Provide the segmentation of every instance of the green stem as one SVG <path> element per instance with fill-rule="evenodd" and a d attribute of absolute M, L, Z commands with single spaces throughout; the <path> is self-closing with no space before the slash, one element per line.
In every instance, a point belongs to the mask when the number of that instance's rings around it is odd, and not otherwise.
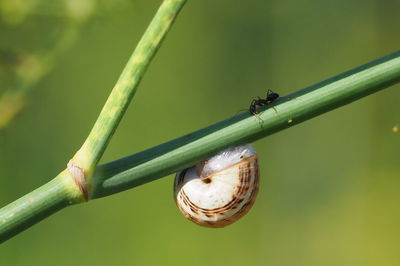
<path fill-rule="evenodd" d="M 1 243 L 24 230 L 34 224 L 39 222 L 48 216 L 60 210 L 69 205 L 84 201 L 80 192 L 81 191 L 77 191 L 76 186 L 70 177 L 68 172 L 64 171 L 52 180 L 44 185 L 4 207 L 0 211 L 0 243 Z"/>
<path fill-rule="evenodd" d="M 339 107 L 387 87 L 400 81 L 400 52 L 396 52 L 372 62 L 301 90 L 277 100 L 273 105 L 266 106 L 259 115 L 253 116 L 246 112 L 190 134 L 145 151 L 98 167 L 93 175 L 94 183 L 91 198 L 99 198 L 131 188 L 170 174 L 189 166 L 228 146 L 251 142 L 292 126 L 328 111 Z M 58 177 L 36 190 L 0 209 L 0 242 L 4 241 L 55 212 L 71 204 L 82 202 L 84 198 L 71 177 L 69 171 L 65 170 Z"/>
<path fill-rule="evenodd" d="M 90 177 L 120 121 L 128 106 L 151 60 L 154 56 L 180 10 L 187 0 L 165 0 L 160 7 L 136 48 L 111 93 L 86 141 L 74 157 L 72 163 L 83 170 L 86 177 Z M 89 185 L 90 187 L 90 180 L 88 180 Z"/>
<path fill-rule="evenodd" d="M 98 167 L 94 175 L 93 189 L 91 198 L 99 198 L 137 186 L 176 172 L 206 158 L 212 154 L 226 147 L 254 141 L 287 128 L 333 109 L 337 108 L 389 86 L 400 81 L 400 51 L 389 55 L 301 90 L 278 100 L 272 105 L 266 106 L 265 110 L 255 117 L 248 112 L 246 112 L 198 131 L 142 152 Z"/>
<path fill-rule="evenodd" d="M 90 177 L 129 104 L 143 75 L 169 29 L 186 0 L 164 0 L 158 11 L 141 39 L 132 56 L 129 60 L 88 137 L 81 148 L 70 161 L 67 169 L 62 172 L 53 180 L 32 192 L 0 209 L 0 242 L 4 241 L 61 209 L 69 205 L 87 200 L 87 192 L 90 188 Z M 47 65 L 51 64 L 50 60 Z"/>

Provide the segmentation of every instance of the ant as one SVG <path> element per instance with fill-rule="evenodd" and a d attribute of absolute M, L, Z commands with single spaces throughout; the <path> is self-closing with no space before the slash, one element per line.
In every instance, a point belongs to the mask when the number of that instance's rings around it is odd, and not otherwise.
<path fill-rule="evenodd" d="M 264 99 L 258 97 L 258 99 L 253 99 L 249 108 L 249 112 L 253 115 L 254 115 L 258 114 L 257 107 L 258 106 L 263 106 L 268 105 L 272 103 L 277 99 L 279 98 L 279 94 L 270 90 L 268 90 L 267 93 L 266 98 Z"/>

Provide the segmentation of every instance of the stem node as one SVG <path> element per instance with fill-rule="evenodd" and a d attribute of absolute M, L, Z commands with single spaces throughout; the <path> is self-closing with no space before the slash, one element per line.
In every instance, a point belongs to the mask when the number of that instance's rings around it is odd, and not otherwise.
<path fill-rule="evenodd" d="M 88 194 L 87 183 L 85 179 L 85 177 L 84 170 L 81 168 L 73 164 L 72 160 L 71 159 L 67 165 L 67 168 L 74 182 L 77 186 L 81 192 L 86 202 L 87 200 L 88 202 Z"/>

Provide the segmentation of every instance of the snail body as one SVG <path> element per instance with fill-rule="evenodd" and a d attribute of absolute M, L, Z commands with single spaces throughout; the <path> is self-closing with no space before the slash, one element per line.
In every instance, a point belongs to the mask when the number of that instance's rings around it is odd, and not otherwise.
<path fill-rule="evenodd" d="M 258 191 L 259 183 L 259 170 L 258 166 L 257 155 L 250 145 L 244 145 L 224 150 L 209 159 L 189 168 L 177 173 L 174 184 L 174 195 L 176 204 L 185 217 L 197 224 L 208 227 L 224 227 L 236 221 L 248 212 L 254 203 Z"/>

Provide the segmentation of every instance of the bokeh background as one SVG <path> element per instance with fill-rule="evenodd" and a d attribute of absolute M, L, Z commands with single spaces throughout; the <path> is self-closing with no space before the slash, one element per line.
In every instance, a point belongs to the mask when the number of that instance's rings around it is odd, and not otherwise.
<path fill-rule="evenodd" d="M 259 153 L 262 178 L 258 200 L 248 215 L 235 224 L 223 229 L 210 229 L 199 227 L 183 218 L 172 200 L 172 176 L 105 198 L 65 209 L 0 246 L 0 265 L 308 265 L 400 265 L 400 132 L 395 132 L 400 123 L 400 86 L 396 85 L 383 91 L 252 144 Z M 189 0 L 149 69 L 130 107 L 104 155 L 102 162 L 118 159 L 196 130 L 231 116 L 248 107 L 252 97 L 263 96 L 269 87 L 284 95 L 399 49 L 400 2 L 392 0 L 351 0 L 323 1 L 315 0 L 225 1 Z M 62 169 L 86 137 L 110 91 L 144 30 L 161 2 L 152 0 L 56 0 L 0 0 L 0 96 L 16 93 L 0 117 L 14 108 L 22 110 L 0 130 L 0 205 L 4 205 L 50 180 Z"/>

